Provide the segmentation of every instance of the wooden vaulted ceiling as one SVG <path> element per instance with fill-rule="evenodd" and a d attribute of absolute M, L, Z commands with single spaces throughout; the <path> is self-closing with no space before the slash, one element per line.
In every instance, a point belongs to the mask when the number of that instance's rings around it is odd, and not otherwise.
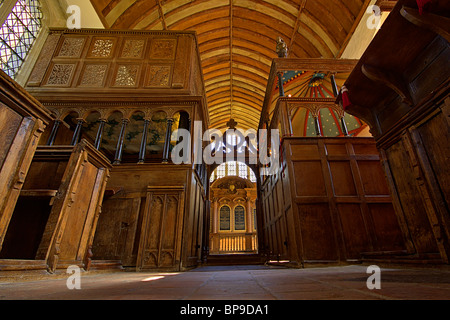
<path fill-rule="evenodd" d="M 281 36 L 289 47 L 289 58 L 334 58 L 340 56 L 369 4 L 370 0 L 90 0 L 106 28 L 156 30 L 193 30 L 197 32 L 198 42 L 204 77 L 211 127 L 223 130 L 230 118 L 234 118 L 242 129 L 257 129 L 272 61 L 276 56 L 276 39 Z"/>

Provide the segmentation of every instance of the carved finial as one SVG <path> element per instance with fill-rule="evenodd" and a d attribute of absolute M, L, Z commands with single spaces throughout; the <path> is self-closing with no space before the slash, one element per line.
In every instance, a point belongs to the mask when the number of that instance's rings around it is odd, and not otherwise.
<path fill-rule="evenodd" d="M 234 119 L 230 119 L 227 123 L 226 125 L 231 129 L 235 129 L 236 125 L 238 124 Z"/>
<path fill-rule="evenodd" d="M 278 55 L 278 57 L 283 58 L 287 57 L 288 53 L 288 49 L 286 44 L 284 41 L 281 37 L 278 37 L 277 40 L 276 51 Z"/>

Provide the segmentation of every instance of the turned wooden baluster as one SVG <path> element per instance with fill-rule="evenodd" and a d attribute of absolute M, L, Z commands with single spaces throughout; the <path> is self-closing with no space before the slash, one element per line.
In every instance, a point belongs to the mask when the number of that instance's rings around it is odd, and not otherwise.
<path fill-rule="evenodd" d="M 118 140 L 116 149 L 115 158 L 113 164 L 120 164 L 121 162 L 123 150 L 123 145 L 126 128 L 129 121 L 128 119 L 123 119 L 122 121 L 122 125 Z"/>

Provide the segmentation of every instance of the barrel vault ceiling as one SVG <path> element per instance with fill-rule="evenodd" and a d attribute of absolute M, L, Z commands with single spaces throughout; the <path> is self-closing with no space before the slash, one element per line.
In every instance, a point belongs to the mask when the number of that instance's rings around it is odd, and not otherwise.
<path fill-rule="evenodd" d="M 121 29 L 166 30 L 193 30 L 197 33 L 200 56 L 202 63 L 211 127 L 224 130 L 229 119 L 233 117 L 241 129 L 257 128 L 272 61 L 276 56 L 276 39 L 280 37 L 288 44 L 290 58 L 332 58 L 340 56 L 369 4 L 370 0 L 136 0 L 90 0 L 106 28 Z"/>

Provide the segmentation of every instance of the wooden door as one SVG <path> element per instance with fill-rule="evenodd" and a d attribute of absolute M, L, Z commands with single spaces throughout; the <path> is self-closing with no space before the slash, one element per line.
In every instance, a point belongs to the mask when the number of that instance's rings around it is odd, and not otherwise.
<path fill-rule="evenodd" d="M 180 266 L 181 246 L 181 231 L 183 218 L 184 186 L 169 186 L 167 187 L 148 187 L 146 203 L 147 205 L 144 213 L 138 254 L 136 266 L 137 270 L 161 268 L 174 270 L 178 270 Z"/>

